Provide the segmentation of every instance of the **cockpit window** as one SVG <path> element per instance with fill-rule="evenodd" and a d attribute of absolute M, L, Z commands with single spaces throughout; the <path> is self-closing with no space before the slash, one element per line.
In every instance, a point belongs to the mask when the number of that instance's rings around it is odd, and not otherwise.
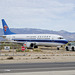
<path fill-rule="evenodd" d="M 58 39 L 63 39 L 63 37 L 58 37 Z"/>

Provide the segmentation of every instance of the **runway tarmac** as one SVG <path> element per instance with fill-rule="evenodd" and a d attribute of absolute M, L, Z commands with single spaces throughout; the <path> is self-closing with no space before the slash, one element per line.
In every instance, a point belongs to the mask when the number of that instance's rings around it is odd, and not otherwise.
<path fill-rule="evenodd" d="M 63 62 L 59 63 L 25 63 L 11 64 L 0 64 L 0 73 L 13 73 L 26 72 L 35 72 L 48 71 L 62 71 L 71 70 L 75 70 L 75 62 L 69 62 L 61 63 Z"/>

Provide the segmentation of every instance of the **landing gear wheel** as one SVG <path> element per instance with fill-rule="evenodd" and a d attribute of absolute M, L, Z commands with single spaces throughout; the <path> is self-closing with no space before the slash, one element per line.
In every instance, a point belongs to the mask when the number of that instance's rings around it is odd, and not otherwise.
<path fill-rule="evenodd" d="M 34 48 L 38 48 L 38 46 L 34 46 Z"/>
<path fill-rule="evenodd" d="M 59 48 L 56 49 L 59 50 Z"/>
<path fill-rule="evenodd" d="M 68 47 L 66 47 L 66 51 L 69 51 Z"/>
<path fill-rule="evenodd" d="M 72 47 L 72 51 L 74 51 L 74 47 Z"/>

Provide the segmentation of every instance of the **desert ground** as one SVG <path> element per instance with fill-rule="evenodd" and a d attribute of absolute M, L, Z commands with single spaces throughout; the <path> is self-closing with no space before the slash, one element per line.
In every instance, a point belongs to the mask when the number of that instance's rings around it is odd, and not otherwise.
<path fill-rule="evenodd" d="M 35 49 L 27 49 L 27 51 L 25 52 L 16 52 L 16 49 L 10 49 L 9 51 L 7 50 L 3 50 L 5 49 L 0 50 L 0 64 L 11 63 L 38 63 L 42 62 L 40 63 L 49 62 L 75 62 L 75 51 L 66 51 L 65 48 L 61 48 L 60 50 L 56 50 L 56 47 L 46 47 L 40 46 L 39 48 Z"/>

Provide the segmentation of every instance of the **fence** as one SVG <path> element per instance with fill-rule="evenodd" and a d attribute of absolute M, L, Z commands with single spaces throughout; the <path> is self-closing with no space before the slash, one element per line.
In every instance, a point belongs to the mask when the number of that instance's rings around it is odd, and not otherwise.
<path fill-rule="evenodd" d="M 19 56 L 23 55 L 21 56 L 25 55 L 25 51 L 22 51 L 21 49 L 22 45 L 10 43 L 1 42 L 0 45 L 0 56 Z"/>

